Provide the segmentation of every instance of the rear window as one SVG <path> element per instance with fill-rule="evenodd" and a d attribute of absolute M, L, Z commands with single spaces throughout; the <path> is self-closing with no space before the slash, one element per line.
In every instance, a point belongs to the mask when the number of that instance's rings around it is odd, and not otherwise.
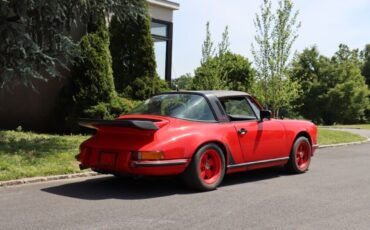
<path fill-rule="evenodd" d="M 203 121 L 212 122 L 216 121 L 211 109 L 208 104 L 206 99 L 202 96 L 194 94 L 163 94 L 155 96 L 147 100 L 128 113 L 131 114 L 142 114 L 157 115 L 168 116 L 183 119 L 199 121 Z"/>

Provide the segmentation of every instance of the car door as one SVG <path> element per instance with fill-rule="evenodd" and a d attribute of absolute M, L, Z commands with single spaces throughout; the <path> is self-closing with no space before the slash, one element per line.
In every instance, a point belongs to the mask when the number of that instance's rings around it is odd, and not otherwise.
<path fill-rule="evenodd" d="M 219 99 L 229 117 L 230 121 L 232 122 L 236 132 L 238 133 L 239 142 L 243 153 L 243 158 L 245 162 L 249 162 L 273 159 L 278 158 L 283 156 L 283 148 L 281 148 L 285 139 L 285 134 L 282 134 L 282 125 L 277 120 L 270 120 L 260 121 L 259 116 L 259 110 L 258 106 L 252 104 L 253 102 L 246 97 L 231 97 Z"/>

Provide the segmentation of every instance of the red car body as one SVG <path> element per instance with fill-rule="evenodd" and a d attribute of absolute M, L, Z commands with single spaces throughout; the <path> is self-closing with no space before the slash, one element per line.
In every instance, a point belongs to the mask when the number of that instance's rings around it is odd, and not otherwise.
<path fill-rule="evenodd" d="M 194 96 L 194 101 L 186 109 L 187 103 L 182 101 L 174 106 L 178 111 L 187 111 L 188 116 L 193 116 L 197 111 L 188 111 L 191 106 L 199 106 L 199 101 L 208 105 L 213 116 L 209 115 L 208 120 L 197 120 L 154 114 L 132 114 L 120 116 L 115 121 L 82 120 L 80 124 L 97 130 L 96 134 L 81 144 L 78 158 L 81 168 L 91 168 L 95 171 L 103 173 L 159 176 L 184 174 L 190 186 L 203 190 L 215 189 L 221 182 L 224 174 L 266 167 L 291 164 L 295 165 L 295 172 L 302 172 L 306 171 L 317 146 L 317 127 L 310 121 L 269 119 L 269 112 L 265 111 L 253 97 L 243 92 L 229 91 L 186 91 L 160 94 L 160 98 L 170 98 L 173 104 L 173 98 L 186 97 L 185 101 Z M 302 143 L 294 149 L 298 138 L 304 139 Z M 244 107 L 251 113 L 242 116 Z M 299 168 L 299 159 L 304 164 L 304 168 Z M 191 180 L 201 180 L 193 186 Z M 194 159 L 197 153 L 197 163 L 193 167 Z M 201 153 L 198 152 L 205 146 L 209 147 Z M 234 110 L 237 115 L 229 114 Z M 164 103 L 165 99 L 156 101 Z"/>

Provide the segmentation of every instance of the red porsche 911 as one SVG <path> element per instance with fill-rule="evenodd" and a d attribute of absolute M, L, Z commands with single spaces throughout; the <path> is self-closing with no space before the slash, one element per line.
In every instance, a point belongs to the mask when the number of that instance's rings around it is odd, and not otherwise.
<path fill-rule="evenodd" d="M 80 120 L 80 125 L 97 130 L 95 135 L 81 144 L 79 153 L 76 157 L 80 162 L 80 169 L 90 168 L 96 172 L 118 175 L 148 175 L 152 176 L 173 175 L 182 175 L 186 184 L 193 188 L 200 190 L 214 190 L 222 181 L 225 174 L 267 167 L 285 165 L 292 173 L 302 173 L 307 171 L 312 157 L 317 146 L 317 127 L 309 121 L 271 119 L 271 113 L 263 109 L 255 98 L 244 92 L 230 91 L 180 91 L 159 94 L 147 100 L 127 114 L 119 117 L 114 120 Z"/>

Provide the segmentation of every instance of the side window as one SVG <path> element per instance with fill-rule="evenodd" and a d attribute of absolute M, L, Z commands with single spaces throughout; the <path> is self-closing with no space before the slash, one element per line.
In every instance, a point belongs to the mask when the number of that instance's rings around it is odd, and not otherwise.
<path fill-rule="evenodd" d="M 231 120 L 256 120 L 257 118 L 254 112 L 248 102 L 244 97 L 239 97 L 241 98 L 220 98 L 220 101 L 224 109 Z"/>

